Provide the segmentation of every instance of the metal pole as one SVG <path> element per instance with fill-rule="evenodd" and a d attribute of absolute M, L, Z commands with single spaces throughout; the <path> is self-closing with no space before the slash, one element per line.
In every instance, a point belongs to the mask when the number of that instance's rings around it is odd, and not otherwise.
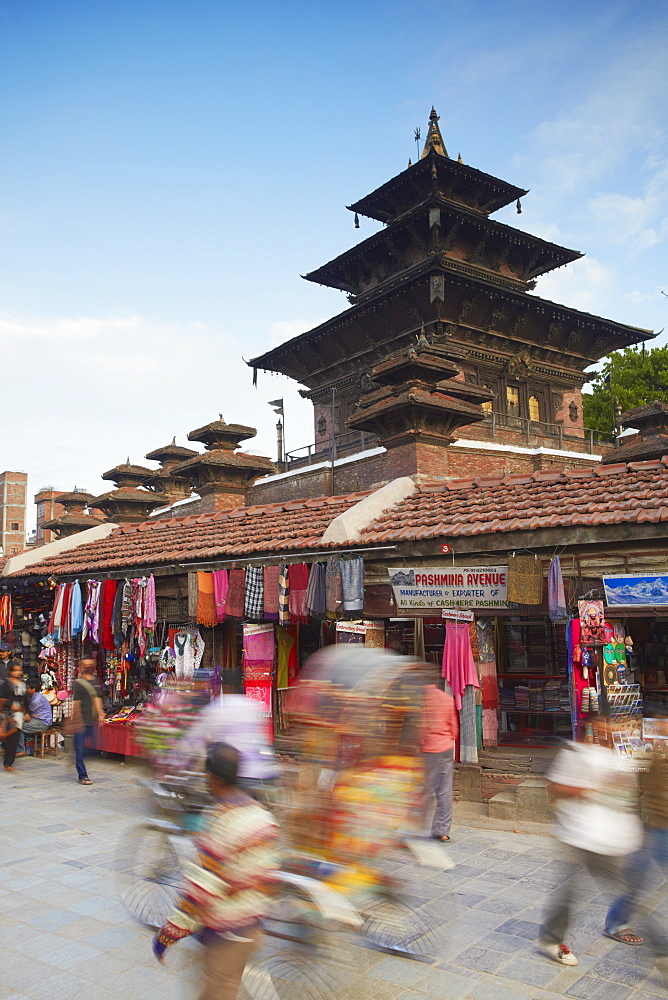
<path fill-rule="evenodd" d="M 277 440 L 277 452 L 278 458 L 277 465 L 282 466 L 284 459 L 284 445 L 283 426 L 280 417 L 276 424 Z M 286 459 L 287 461 L 287 454 Z"/>
<path fill-rule="evenodd" d="M 331 417 L 331 446 L 330 457 L 331 461 L 330 472 L 330 495 L 335 496 L 335 486 L 334 482 L 336 453 L 336 439 L 335 416 L 335 409 L 336 389 L 332 386 Z"/>

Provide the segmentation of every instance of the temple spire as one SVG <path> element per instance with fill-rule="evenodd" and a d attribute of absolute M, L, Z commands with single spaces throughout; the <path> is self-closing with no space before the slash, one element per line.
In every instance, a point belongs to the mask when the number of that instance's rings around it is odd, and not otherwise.
<path fill-rule="evenodd" d="M 438 123 L 439 119 L 434 107 L 432 105 L 429 121 L 428 131 L 422 155 L 422 159 L 432 150 L 442 156 L 448 157 L 448 155 L 441 133 Z"/>

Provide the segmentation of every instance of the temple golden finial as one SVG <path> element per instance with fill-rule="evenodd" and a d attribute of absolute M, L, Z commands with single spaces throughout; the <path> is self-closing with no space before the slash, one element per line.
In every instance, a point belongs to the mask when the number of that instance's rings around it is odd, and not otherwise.
<path fill-rule="evenodd" d="M 422 155 L 422 159 L 432 150 L 442 156 L 448 157 L 448 155 L 441 133 L 438 123 L 439 118 L 433 106 L 429 118 L 428 131 Z"/>
<path fill-rule="evenodd" d="M 460 152 L 458 155 L 458 163 L 459 163 L 463 164 L 464 162 Z"/>

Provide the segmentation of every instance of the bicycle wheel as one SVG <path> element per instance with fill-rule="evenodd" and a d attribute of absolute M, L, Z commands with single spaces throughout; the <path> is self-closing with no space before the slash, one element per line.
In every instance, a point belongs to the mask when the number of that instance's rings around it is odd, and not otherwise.
<path fill-rule="evenodd" d="M 416 909 L 399 897 L 388 896 L 372 900 L 362 911 L 364 922 L 360 932 L 366 940 L 380 948 L 405 955 L 425 956 L 431 954 L 434 948 L 437 922 L 426 913 Z"/>
<path fill-rule="evenodd" d="M 161 927 L 169 915 L 178 896 L 182 877 L 180 859 L 169 835 L 147 824 L 131 829 L 121 840 L 118 851 L 120 865 L 117 871 L 116 882 L 121 900 L 132 915 L 142 924 L 151 928 Z"/>

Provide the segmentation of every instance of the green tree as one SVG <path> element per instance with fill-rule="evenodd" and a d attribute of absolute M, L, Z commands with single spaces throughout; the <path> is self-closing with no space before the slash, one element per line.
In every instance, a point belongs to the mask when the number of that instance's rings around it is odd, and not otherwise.
<path fill-rule="evenodd" d="M 605 432 L 614 432 L 613 406 L 617 400 L 623 412 L 656 400 L 668 401 L 668 346 L 644 350 L 635 346 L 612 353 L 591 382 L 593 391 L 582 395 L 584 422 L 586 427 Z"/>

